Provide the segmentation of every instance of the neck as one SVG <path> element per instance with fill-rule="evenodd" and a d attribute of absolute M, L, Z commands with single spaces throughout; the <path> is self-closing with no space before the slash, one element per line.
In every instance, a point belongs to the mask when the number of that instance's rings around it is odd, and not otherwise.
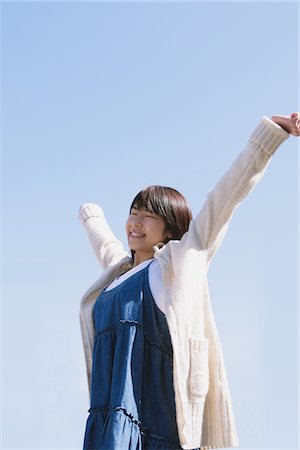
<path fill-rule="evenodd" d="M 153 253 L 149 254 L 136 252 L 134 254 L 134 260 L 132 268 L 142 263 L 143 262 L 153 258 L 154 256 L 154 254 Z"/>

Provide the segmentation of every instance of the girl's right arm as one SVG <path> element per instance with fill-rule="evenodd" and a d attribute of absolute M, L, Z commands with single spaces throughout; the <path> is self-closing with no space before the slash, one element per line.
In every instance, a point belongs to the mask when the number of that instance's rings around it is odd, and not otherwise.
<path fill-rule="evenodd" d="M 94 203 L 85 203 L 79 208 L 78 217 L 80 221 L 84 226 L 87 232 L 90 243 L 103 269 L 104 269 L 109 265 L 118 261 L 127 256 L 128 258 L 128 254 L 124 249 L 123 244 L 118 240 L 116 238 L 112 232 L 105 219 L 103 211 L 101 207 Z"/>

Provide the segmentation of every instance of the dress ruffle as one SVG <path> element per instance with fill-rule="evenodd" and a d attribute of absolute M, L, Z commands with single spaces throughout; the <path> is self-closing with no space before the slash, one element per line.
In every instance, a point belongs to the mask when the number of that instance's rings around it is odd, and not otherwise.
<path fill-rule="evenodd" d="M 86 433 L 90 439 L 90 443 L 87 439 L 85 445 L 88 450 L 98 450 L 98 446 L 93 446 L 95 442 L 101 442 L 101 449 L 104 450 L 128 450 L 138 450 L 142 449 L 155 450 L 177 450 L 181 449 L 179 443 L 166 438 L 163 436 L 157 436 L 149 429 L 142 424 L 137 418 L 133 417 L 131 413 L 120 407 L 112 409 L 108 407 L 90 409 L 90 414 L 87 422 Z"/>

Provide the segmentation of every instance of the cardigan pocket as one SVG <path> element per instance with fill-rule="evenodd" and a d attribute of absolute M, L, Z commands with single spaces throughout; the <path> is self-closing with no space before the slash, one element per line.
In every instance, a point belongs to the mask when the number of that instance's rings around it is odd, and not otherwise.
<path fill-rule="evenodd" d="M 203 338 L 200 340 L 189 338 L 190 365 L 189 378 L 189 396 L 191 401 L 196 401 L 207 394 L 209 386 L 209 375 L 208 352 L 208 338 Z"/>

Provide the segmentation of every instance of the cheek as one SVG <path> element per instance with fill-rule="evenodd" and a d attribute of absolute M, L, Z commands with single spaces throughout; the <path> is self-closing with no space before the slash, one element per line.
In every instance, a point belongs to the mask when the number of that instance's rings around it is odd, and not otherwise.
<path fill-rule="evenodd" d="M 164 239 L 165 235 L 165 227 L 163 226 L 158 226 L 160 227 L 156 227 L 154 231 L 154 236 L 155 236 L 157 240 L 162 241 Z"/>

